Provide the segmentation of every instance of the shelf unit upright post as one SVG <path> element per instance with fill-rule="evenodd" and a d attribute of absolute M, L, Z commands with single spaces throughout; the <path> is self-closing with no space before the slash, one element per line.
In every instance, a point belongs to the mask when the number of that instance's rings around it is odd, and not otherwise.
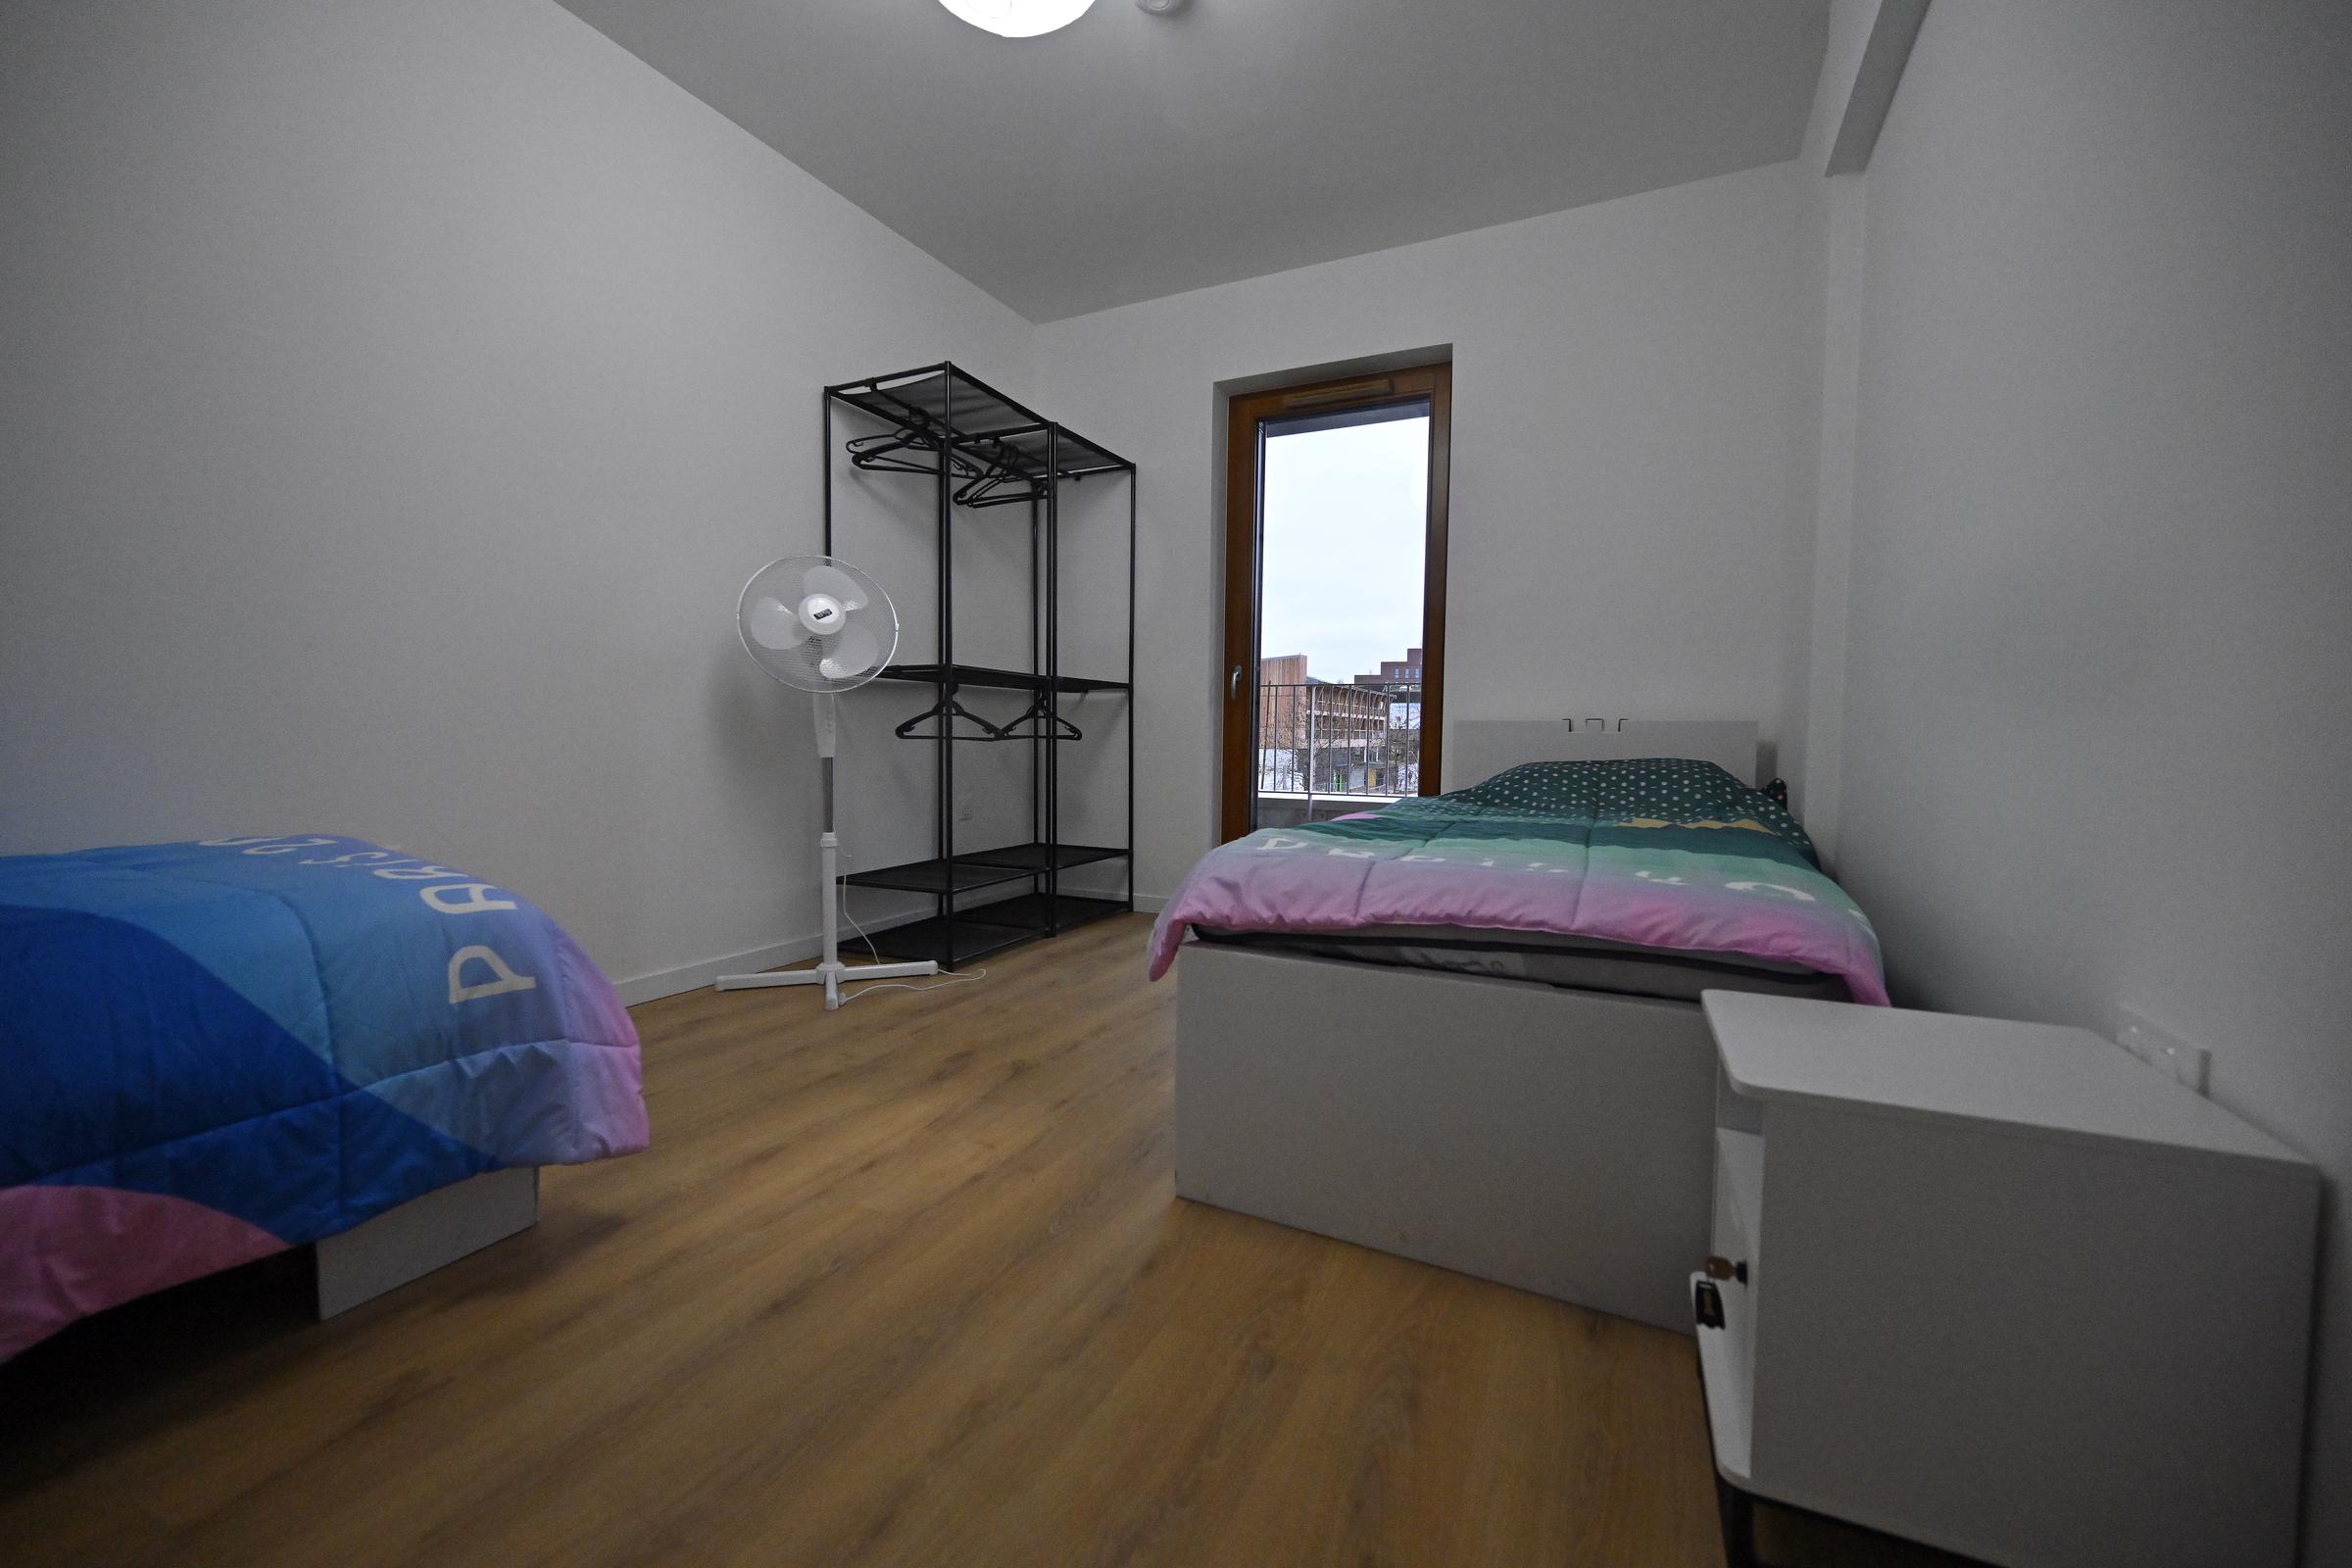
<path fill-rule="evenodd" d="M 902 738 L 938 744 L 933 858 L 851 873 L 846 885 L 930 894 L 936 903 L 932 916 L 872 932 L 875 949 L 891 956 L 935 958 L 951 971 L 991 952 L 1134 908 L 1136 572 L 1138 514 L 1134 464 L 1018 403 L 945 361 L 916 369 L 828 386 L 823 392 L 825 551 L 835 553 L 834 462 L 837 406 L 856 410 L 885 427 L 845 443 L 854 469 L 932 477 L 938 615 L 936 662 L 887 664 L 871 691 L 906 682 L 931 688 L 933 705 L 897 726 Z M 1126 476 L 1125 668 L 1119 679 L 1061 672 L 1061 485 L 1096 475 Z M 957 513 L 1025 503 L 1030 521 L 1028 669 L 1007 669 L 962 663 L 956 659 L 954 543 Z M 1065 843 L 1061 833 L 1061 744 L 1085 738 L 1063 711 L 1062 698 L 1097 694 L 1126 697 L 1124 840 L 1116 845 Z M 955 742 L 1009 743 L 1030 741 L 1030 843 L 977 849 L 956 843 Z M 1114 898 L 1063 893 L 1061 873 L 1081 865 L 1125 860 L 1124 893 Z M 1031 701 L 1021 717 L 1000 725 L 967 710 L 958 699 L 966 688 L 1025 692 Z"/>
<path fill-rule="evenodd" d="M 937 468 L 936 501 L 938 638 L 941 707 L 937 725 L 944 742 L 937 747 L 936 855 L 951 867 L 954 863 L 955 749 L 952 743 L 953 714 L 944 707 L 956 689 L 949 674 L 955 667 L 953 583 L 953 505 L 951 454 L 955 443 L 955 377 L 951 371 L 943 375 L 942 444 Z M 945 922 L 943 968 L 956 968 L 956 889 L 954 876 L 948 876 L 939 897 L 940 916 Z"/>

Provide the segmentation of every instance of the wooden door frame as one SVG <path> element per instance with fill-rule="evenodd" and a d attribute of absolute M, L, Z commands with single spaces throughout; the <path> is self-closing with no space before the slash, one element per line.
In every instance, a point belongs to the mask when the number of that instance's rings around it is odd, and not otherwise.
<path fill-rule="evenodd" d="M 1261 427 L 1266 420 L 1427 400 L 1430 422 L 1425 569 L 1419 794 L 1441 792 L 1450 440 L 1450 360 L 1389 371 L 1303 383 L 1231 397 L 1227 422 L 1224 587 L 1224 649 L 1220 764 L 1220 843 L 1250 832 L 1255 768 L 1251 759 L 1257 687 L 1262 456 Z"/>

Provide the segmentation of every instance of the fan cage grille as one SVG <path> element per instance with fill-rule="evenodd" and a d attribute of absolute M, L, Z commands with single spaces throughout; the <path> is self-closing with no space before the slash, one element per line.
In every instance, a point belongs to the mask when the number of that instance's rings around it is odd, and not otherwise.
<path fill-rule="evenodd" d="M 895 652 L 899 638 L 899 621 L 890 596 L 863 570 L 829 556 L 784 557 L 754 572 L 738 600 L 738 633 L 747 652 L 765 673 L 785 685 L 818 694 L 845 692 L 876 679 Z M 810 592 L 838 592 L 838 582 L 810 580 L 819 571 L 844 575 L 854 583 L 865 603 L 848 610 L 841 632 L 831 637 L 808 636 L 784 648 L 764 644 L 753 632 L 753 612 L 762 600 L 772 599 L 794 612 Z M 832 676 L 823 669 L 824 660 L 861 629 L 874 637 L 879 648 L 856 674 Z"/>

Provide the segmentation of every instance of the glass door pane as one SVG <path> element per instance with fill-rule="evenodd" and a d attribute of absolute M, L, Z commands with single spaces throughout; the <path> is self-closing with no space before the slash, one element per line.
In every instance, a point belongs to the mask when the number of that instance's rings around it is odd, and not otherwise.
<path fill-rule="evenodd" d="M 1425 565 L 1428 548 L 1430 413 L 1423 402 L 1267 421 L 1263 426 L 1254 813 L 1256 826 L 1273 827 L 1367 809 L 1418 792 Z"/>

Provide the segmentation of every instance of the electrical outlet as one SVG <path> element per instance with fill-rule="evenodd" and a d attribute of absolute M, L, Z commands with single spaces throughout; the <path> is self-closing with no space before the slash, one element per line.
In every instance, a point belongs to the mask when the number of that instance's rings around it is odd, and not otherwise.
<path fill-rule="evenodd" d="M 2116 1035 L 2118 1046 L 2200 1095 L 2209 1093 L 2211 1051 L 2191 1044 L 2152 1023 L 2143 1015 L 2128 1007 L 2117 1008 Z"/>

